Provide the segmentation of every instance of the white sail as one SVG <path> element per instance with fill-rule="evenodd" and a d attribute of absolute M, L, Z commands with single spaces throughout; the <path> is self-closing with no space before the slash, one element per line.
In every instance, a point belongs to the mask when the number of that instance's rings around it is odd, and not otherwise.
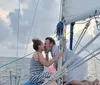
<path fill-rule="evenodd" d="M 65 24 L 67 24 L 78 21 L 86 19 L 90 17 L 91 15 L 93 18 L 94 14 L 97 15 L 100 15 L 100 0 L 63 0 L 63 5 L 62 3 L 63 6 L 62 7 L 63 13 L 62 14 L 64 18 Z M 95 12 L 97 9 L 97 13 L 95 14 Z"/>

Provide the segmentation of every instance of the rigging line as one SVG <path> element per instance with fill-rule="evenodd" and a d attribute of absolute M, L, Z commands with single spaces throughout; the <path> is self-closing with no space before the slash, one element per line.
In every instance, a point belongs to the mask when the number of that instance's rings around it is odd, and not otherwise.
<path fill-rule="evenodd" d="M 97 73 L 96 62 L 96 58 L 94 57 L 93 61 L 94 59 L 94 66 L 96 79 L 97 79 Z M 93 36 L 92 28 L 91 29 L 91 40 L 93 37 L 92 34 Z M 92 43 L 92 48 L 95 48 L 94 47 L 94 43 Z M 92 49 L 92 50 L 93 50 L 94 49 Z"/>
<path fill-rule="evenodd" d="M 100 59 L 96 57 L 95 57 L 99 62 L 100 60 Z"/>
<path fill-rule="evenodd" d="M 90 52 L 90 51 L 86 49 L 85 49 L 89 54 Z M 93 58 L 95 58 L 100 61 L 100 59 L 96 57 Z M 79 46 L 83 47 L 80 43 Z M 75 42 L 77 41 L 73 38 L 73 39 Z M 93 55 L 92 53 L 91 55 Z"/>
<path fill-rule="evenodd" d="M 92 54 L 100 49 L 100 46 L 99 48 L 92 52 L 86 56 L 84 57 L 84 61 L 85 59 L 86 58 Z M 78 61 L 77 65 L 79 63 Z M 93 54 L 92 56 L 94 56 Z"/>
<path fill-rule="evenodd" d="M 89 22 L 89 20 L 85 21 L 76 22 L 75 24 L 84 24 Z"/>
<path fill-rule="evenodd" d="M 96 80 L 98 76 L 97 77 L 97 73 L 96 62 L 96 58 L 94 56 L 94 64 L 95 72 Z"/>
<path fill-rule="evenodd" d="M 82 60 L 82 61 L 85 60 L 88 56 L 93 55 L 91 56 L 95 55 L 92 53 L 98 52 L 96 51 L 100 50 L 100 47 L 98 48 L 89 54 L 85 56 Z M 80 62 L 82 62 L 80 61 L 75 64 L 76 65 Z"/>
<path fill-rule="evenodd" d="M 20 58 L 14 60 L 5 64 L 0 66 L 0 68 L 2 68 L 9 65 L 22 59 L 34 53 L 35 52 L 32 52 Z"/>
<path fill-rule="evenodd" d="M 89 54 L 87 55 L 80 61 L 75 64 L 76 65 L 82 61 L 83 61 L 88 57 L 91 55 L 93 56 L 95 52 L 98 52 L 96 51 L 100 50 L 100 47 L 98 48 Z"/>
<path fill-rule="evenodd" d="M 78 56 L 76 55 L 78 55 L 87 47 L 96 39 L 100 36 L 100 32 L 91 40 L 81 49 L 74 55 L 73 55 L 69 58 L 71 59 L 67 61 L 62 67 L 63 70 L 66 66 L 67 65 L 71 62 L 70 61 L 74 60 L 72 59 Z"/>
<path fill-rule="evenodd" d="M 19 6 L 18 19 L 18 24 L 17 37 L 17 50 L 16 54 L 18 58 L 18 48 L 19 44 L 18 46 L 19 42 L 18 44 L 19 40 L 19 29 L 20 25 L 19 27 L 20 21 L 20 0 L 19 1 Z"/>
<path fill-rule="evenodd" d="M 67 70 L 68 73 L 70 71 L 68 69 L 71 69 L 72 69 L 72 70 L 76 68 L 76 66 L 71 68 L 67 68 L 67 69 L 66 72 L 64 69 L 63 70 L 56 73 L 54 77 L 51 78 L 51 81 L 57 80 L 55 79 L 59 77 L 60 78 L 62 76 L 59 76 L 65 73 L 66 73 Z M 84 58 L 85 61 L 83 61 L 84 63 L 91 59 L 92 57 L 87 59 L 86 61 L 85 58 L 86 58 L 92 54 L 100 49 L 100 46 L 99 48 L 92 52 L 86 56 Z M 81 65 L 79 61 L 77 64 L 74 64 L 79 66 L 78 63 Z M 96 54 L 99 54 L 97 53 L 93 55 L 91 55 L 95 57 Z M 99 51 L 99 53 L 100 53 L 100 52 Z"/>
<path fill-rule="evenodd" d="M 78 45 L 81 41 L 84 35 L 87 30 L 88 27 L 85 25 L 85 27 L 82 31 L 74 47 L 73 50 L 74 51 L 77 49 Z"/>
<path fill-rule="evenodd" d="M 78 55 L 80 53 L 86 48 L 94 41 L 100 36 L 100 32 L 91 40 L 80 50 L 78 50 L 80 51 L 75 54 Z"/>
<path fill-rule="evenodd" d="M 53 78 L 51 75 L 51 79 L 50 79 L 43 84 L 44 85 L 48 83 L 49 84 L 58 79 L 65 73 L 70 71 L 83 64 L 97 55 L 100 54 L 100 52 L 97 53 L 93 55 L 89 58 L 79 64 L 78 63 L 75 67 L 68 69 L 63 70 L 65 69 L 62 70 L 61 68 L 59 72 L 58 70 L 54 76 L 53 74 Z M 66 70 L 66 71 L 65 72 L 65 70 Z"/>
<path fill-rule="evenodd" d="M 85 49 L 89 54 L 90 52 L 90 51 L 86 49 Z M 79 46 L 84 47 L 80 44 L 79 42 Z M 77 41 L 73 38 L 73 39 L 75 42 Z"/>
<path fill-rule="evenodd" d="M 91 20 L 95 18 L 100 18 L 100 17 L 92 17 L 88 20 L 81 21 L 79 22 L 74 23 L 77 24 L 84 24 L 87 23 L 91 18 Z"/>
<path fill-rule="evenodd" d="M 36 5 L 35 12 L 34 13 L 32 22 L 30 32 L 28 37 L 28 41 L 26 47 L 24 55 L 26 55 L 27 50 L 28 46 L 28 45 L 32 31 L 32 30 L 34 23 L 37 10 L 38 6 L 39 0 L 38 0 Z"/>
<path fill-rule="evenodd" d="M 60 38 L 60 44 L 59 42 L 60 46 L 60 50 L 63 51 L 63 54 L 65 50 L 64 46 L 65 36 L 64 30 L 66 33 L 64 23 L 63 25 L 63 34 L 59 36 Z M 60 18 L 59 16 L 59 21 L 62 21 L 63 19 L 63 13 L 62 15 L 63 8 L 62 10 L 63 7 L 62 6 L 64 5 L 64 1 L 62 0 L 60 2 L 60 15 L 59 13 Z M 58 59 L 58 67 L 56 68 L 60 69 L 63 63 L 62 60 L 62 58 Z M 60 80 L 58 80 L 58 84 L 61 84 Z M 64 80 L 62 76 L 62 79 L 61 77 L 62 81 Z"/>
<path fill-rule="evenodd" d="M 59 73 L 59 76 L 58 74 L 56 78 L 60 78 L 63 74 L 71 71 L 72 70 L 73 70 L 77 67 L 83 64 L 91 59 L 97 55 L 100 54 L 100 52 L 97 53 L 93 55 L 87 59 L 85 61 L 81 62 L 74 67 L 72 68 L 66 69 L 61 71 L 61 73 Z M 65 71 L 66 72 L 64 72 L 64 71 Z"/>
<path fill-rule="evenodd" d="M 17 85 L 19 85 L 20 79 L 21 76 L 18 77 Z"/>
<path fill-rule="evenodd" d="M 100 32 L 91 40 L 80 50 L 74 55 L 73 54 L 70 58 L 70 60 L 69 60 L 62 66 L 60 70 L 56 71 L 58 72 L 62 71 L 65 67 L 66 69 L 66 67 L 70 62 L 71 61 L 72 61 L 74 57 L 78 57 L 76 56 L 78 55 L 87 47 L 96 39 L 100 36 Z"/>
<path fill-rule="evenodd" d="M 100 19 L 100 16 L 96 17 L 94 17 Z"/>
<path fill-rule="evenodd" d="M 18 25 L 17 38 L 17 49 L 16 54 L 18 60 L 18 54 L 19 48 L 18 50 L 19 44 L 19 32 L 20 24 L 19 26 L 20 22 L 20 0 L 17 1 L 19 2 L 18 5 L 19 8 L 18 13 Z M 16 62 L 16 75 L 18 75 L 18 74 L 17 71 L 18 72 L 17 68 L 18 70 L 18 63 Z"/>
<path fill-rule="evenodd" d="M 86 24 L 79 37 L 73 49 L 73 52 L 75 52 L 77 48 L 79 43 L 80 43 L 86 32 L 90 24 L 91 18 L 87 24 L 86 22 Z"/>

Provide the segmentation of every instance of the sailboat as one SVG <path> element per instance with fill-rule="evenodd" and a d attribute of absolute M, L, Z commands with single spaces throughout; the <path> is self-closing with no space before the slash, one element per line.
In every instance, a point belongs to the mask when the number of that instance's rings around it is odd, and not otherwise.
<path fill-rule="evenodd" d="M 64 27 L 67 26 L 68 24 L 72 25 L 70 27 L 70 48 L 74 53 L 76 49 L 80 43 L 87 29 L 90 25 L 91 20 L 94 19 L 95 19 L 95 22 L 98 28 L 98 25 L 100 25 L 99 21 L 96 19 L 99 18 L 100 12 L 100 7 L 99 0 L 91 0 L 93 1 L 89 0 L 88 1 L 86 0 L 61 0 L 61 23 L 59 24 L 63 23 L 61 24 L 65 25 L 60 28 L 56 30 L 58 30 L 57 35 L 60 38 L 61 42 L 60 40 L 60 45 L 62 49 L 60 50 L 64 49 L 64 45 L 62 44 L 64 41 L 63 36 L 64 38 L 64 32 L 65 30 L 63 29 L 67 29 Z M 54 81 L 58 80 L 65 74 L 69 71 L 70 71 L 81 65 L 91 59 L 99 54 L 100 54 L 99 50 L 100 48 L 100 47 L 95 50 L 87 55 L 88 56 L 85 56 L 84 60 L 80 62 L 75 67 L 71 68 L 66 68 L 69 63 L 74 57 L 78 57 L 76 56 L 78 55 L 83 51 L 92 43 L 100 36 L 100 33 L 99 33 L 84 46 L 77 52 L 76 53 L 75 55 L 71 55 L 71 56 L 70 60 L 68 60 L 62 67 L 62 58 L 59 59 L 58 68 L 58 69 L 55 75 L 51 76 L 48 80 L 43 83 L 43 85 L 48 85 Z M 83 20 L 85 21 L 87 18 L 88 20 L 78 40 L 77 41 L 75 46 L 77 47 L 75 48 L 71 47 L 73 46 L 73 31 L 74 33 L 73 29 L 75 24 L 75 22 Z M 63 32 L 61 31 L 64 30 Z"/>
<path fill-rule="evenodd" d="M 61 0 L 61 8 L 60 13 L 61 11 L 60 21 L 63 23 L 64 27 L 63 29 L 66 30 L 65 26 L 68 26 L 66 25 L 71 24 L 70 41 L 70 50 L 71 48 L 74 52 L 76 50 L 77 44 L 75 48 L 73 48 L 73 36 L 75 35 L 73 35 L 75 22 L 82 20 L 89 19 L 85 21 L 87 22 L 87 23 L 86 27 L 87 29 L 90 24 L 90 20 L 95 19 L 98 26 L 99 24 L 97 20 L 98 17 L 99 19 L 100 11 L 100 1 L 98 0 Z M 57 80 L 57 79 L 61 78 L 63 74 L 64 74 L 69 70 L 65 69 L 64 71 L 64 69 L 68 63 L 66 63 L 62 68 L 61 64 L 62 62 L 60 61 L 62 61 L 60 58 L 59 62 L 60 62 L 59 66 L 60 64 L 59 68 L 60 68 L 56 73 L 55 75 L 50 77 L 48 81 L 45 81 L 43 85 L 45 85 Z M 85 45 L 87 46 L 84 46 L 81 50 L 77 52 L 77 55 L 79 55 L 88 45 L 92 43 L 92 41 L 96 39 L 98 37 L 99 37 L 100 34 L 96 34 L 98 35 L 92 40 Z M 61 35 L 56 35 L 61 38 L 59 38 L 60 40 L 60 44 L 62 44 L 63 43 L 65 35 L 63 32 Z M 0 66 L 3 67 L 7 65 L 18 61 L 19 60 L 23 59 L 25 56 L 21 58 L 20 58 L 9 63 L 5 65 Z M 88 58 L 90 58 L 95 57 L 98 53 L 99 55 L 99 52 L 95 54 L 91 53 L 94 54 Z M 80 62 L 80 66 L 83 63 L 85 62 Z M 64 49 L 64 46 L 62 45 L 61 48 Z M 79 42 L 80 42 L 79 40 L 78 44 L 79 46 Z M 75 67 L 71 69 L 71 70 L 75 68 Z M 27 84 L 30 85 L 32 84 Z"/>

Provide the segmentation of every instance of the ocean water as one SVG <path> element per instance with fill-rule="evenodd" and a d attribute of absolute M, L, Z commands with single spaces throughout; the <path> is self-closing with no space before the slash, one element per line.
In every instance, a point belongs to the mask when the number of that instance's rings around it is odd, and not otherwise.
<path fill-rule="evenodd" d="M 17 63 L 13 63 L 4 67 L 0 68 L 0 85 L 22 85 L 26 82 L 28 81 L 29 77 L 29 70 L 30 62 L 30 58 L 25 58 L 21 60 L 20 59 Z M 7 57 L 3 57 L 5 58 L 1 57 L 0 58 L 0 66 L 7 63 L 12 61 L 16 59 L 17 58 Z"/>
<path fill-rule="evenodd" d="M 18 61 L 17 63 L 13 63 L 7 66 L 0 68 L 0 85 L 22 85 L 26 82 L 28 81 L 29 77 L 29 72 L 30 62 L 30 58 L 25 58 L 23 59 Z M 92 59 L 88 61 L 88 76 L 89 80 L 94 80 L 96 78 L 100 79 L 100 61 L 99 61 L 96 59 Z M 0 57 L 0 66 L 7 63 L 12 61 L 16 59 L 17 58 L 7 57 Z"/>

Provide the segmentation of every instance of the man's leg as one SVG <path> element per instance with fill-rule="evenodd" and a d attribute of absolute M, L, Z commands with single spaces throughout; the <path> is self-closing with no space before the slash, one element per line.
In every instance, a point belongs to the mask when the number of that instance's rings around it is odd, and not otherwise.
<path fill-rule="evenodd" d="M 77 80 L 73 80 L 68 84 L 71 85 L 92 85 L 92 83 L 79 81 Z"/>
<path fill-rule="evenodd" d="M 99 81 L 100 80 L 96 79 L 93 81 L 89 81 L 85 80 L 87 81 L 81 81 L 73 80 L 68 84 L 71 85 L 99 85 Z"/>
<path fill-rule="evenodd" d="M 95 81 L 87 81 L 91 84 L 92 83 L 94 85 L 100 85 L 100 83 L 98 79 L 93 80 Z"/>

